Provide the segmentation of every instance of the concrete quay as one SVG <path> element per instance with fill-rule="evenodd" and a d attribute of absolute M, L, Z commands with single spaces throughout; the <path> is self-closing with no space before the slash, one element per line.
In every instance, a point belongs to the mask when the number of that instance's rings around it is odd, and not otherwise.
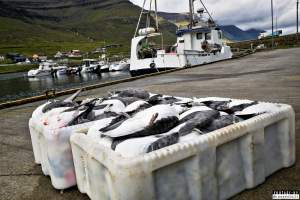
<path fill-rule="evenodd" d="M 212 96 L 238 98 L 289 104 L 293 106 L 296 114 L 296 164 L 292 167 L 281 170 L 266 179 L 264 183 L 256 188 L 249 190 L 243 192 L 233 198 L 234 200 L 263 199 L 271 199 L 273 190 L 300 190 L 300 117 L 300 49 L 294 48 L 262 52 L 238 59 L 226 61 L 156 76 L 146 78 L 96 89 L 84 92 L 81 98 L 94 97 L 103 95 L 109 90 L 132 87 L 143 88 L 151 92 L 180 96 L 190 96 L 199 97 Z M 33 103 L 7 109 L 0 110 L 0 199 L 47 199 L 51 200 L 70 199 L 74 200 L 81 199 L 90 199 L 85 195 L 79 193 L 76 187 L 66 190 L 62 193 L 52 188 L 50 178 L 43 176 L 40 166 L 34 164 L 34 160 L 28 126 L 28 121 L 33 110 L 44 101 Z"/>

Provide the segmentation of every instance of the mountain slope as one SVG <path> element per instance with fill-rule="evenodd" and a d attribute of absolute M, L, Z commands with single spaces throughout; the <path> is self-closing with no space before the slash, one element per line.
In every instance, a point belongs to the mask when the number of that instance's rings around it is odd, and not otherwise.
<path fill-rule="evenodd" d="M 224 26 L 219 26 L 222 31 L 223 31 L 226 38 L 230 40 L 237 41 L 243 41 L 248 40 L 257 39 L 260 33 L 264 31 L 260 30 L 254 29 L 250 29 L 246 31 L 243 30 L 234 25 L 228 25 Z"/>
<path fill-rule="evenodd" d="M 42 46 L 49 46 L 73 48 L 80 47 L 84 48 L 90 46 L 91 48 L 104 43 L 117 43 L 124 44 L 128 50 L 135 28 L 139 15 L 140 9 L 127 0 L 66 0 L 62 1 L 56 0 L 0 0 L 0 53 L 7 51 L 11 47 L 15 47 L 10 50 L 31 49 L 28 53 L 35 52 Z M 161 29 L 164 30 L 164 38 L 168 40 L 174 41 L 176 26 L 163 19 L 161 23 Z M 57 48 L 52 48 L 52 51 L 56 51 Z"/>

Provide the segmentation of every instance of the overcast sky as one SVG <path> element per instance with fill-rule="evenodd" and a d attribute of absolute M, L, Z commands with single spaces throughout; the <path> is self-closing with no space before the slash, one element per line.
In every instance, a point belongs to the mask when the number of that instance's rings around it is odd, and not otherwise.
<path fill-rule="evenodd" d="M 202 0 L 205 4 L 218 24 L 225 25 L 233 24 L 238 26 L 243 29 L 255 28 L 267 30 L 271 30 L 271 9 L 270 0 Z M 285 33 L 291 33 L 296 31 L 296 0 L 273 0 L 274 4 L 274 10 L 275 14 L 274 19 L 274 24 L 277 16 L 277 20 L 278 28 L 283 29 Z M 188 0 L 157 0 L 159 10 L 167 12 L 188 12 Z M 140 6 L 142 5 L 143 0 L 129 0 L 132 2 Z M 200 5 L 197 0 L 196 1 L 196 7 Z"/>

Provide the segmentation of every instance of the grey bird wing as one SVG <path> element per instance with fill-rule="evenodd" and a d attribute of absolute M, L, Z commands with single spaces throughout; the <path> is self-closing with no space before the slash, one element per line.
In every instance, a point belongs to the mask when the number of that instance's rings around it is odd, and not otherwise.
<path fill-rule="evenodd" d="M 75 93 L 69 97 L 64 100 L 64 102 L 73 102 L 78 96 L 82 91 L 83 89 L 82 88 Z"/>

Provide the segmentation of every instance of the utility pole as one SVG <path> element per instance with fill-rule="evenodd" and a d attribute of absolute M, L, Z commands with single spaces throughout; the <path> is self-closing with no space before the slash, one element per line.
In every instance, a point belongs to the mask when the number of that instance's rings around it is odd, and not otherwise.
<path fill-rule="evenodd" d="M 297 21 L 296 27 L 297 25 L 297 36 L 299 32 L 299 0 L 297 0 L 297 7 L 296 5 L 297 12 L 296 19 L 297 17 L 296 21 Z"/>
<path fill-rule="evenodd" d="M 189 28 L 192 28 L 194 23 L 193 16 L 193 0 L 189 0 L 189 4 L 190 16 L 190 25 L 191 27 Z"/>
<path fill-rule="evenodd" d="M 298 37 L 299 33 L 299 14 L 298 16 L 299 8 L 299 0 L 297 0 L 296 3 L 296 39 L 298 44 L 299 40 L 299 35 Z"/>
<path fill-rule="evenodd" d="M 273 0 L 271 0 L 271 9 L 272 23 L 272 50 L 274 47 L 274 19 L 273 4 Z"/>

